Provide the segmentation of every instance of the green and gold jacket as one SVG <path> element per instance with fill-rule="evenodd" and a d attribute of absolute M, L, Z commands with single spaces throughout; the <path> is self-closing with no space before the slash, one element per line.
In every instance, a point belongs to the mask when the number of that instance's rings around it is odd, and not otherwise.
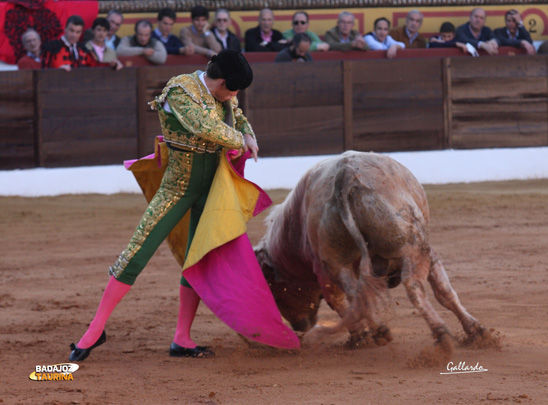
<path fill-rule="evenodd" d="M 219 102 L 212 96 L 199 78 L 201 71 L 197 71 L 191 74 L 184 74 L 171 78 L 160 95 L 150 102 L 151 108 L 158 111 L 164 140 L 176 148 L 202 153 L 207 152 L 212 153 L 223 147 L 238 149 L 244 146 L 243 134 L 248 134 L 256 138 L 249 123 L 238 106 L 238 100 L 234 96 L 230 101 L 223 103 Z M 163 106 L 166 100 L 172 112 L 165 111 Z"/>

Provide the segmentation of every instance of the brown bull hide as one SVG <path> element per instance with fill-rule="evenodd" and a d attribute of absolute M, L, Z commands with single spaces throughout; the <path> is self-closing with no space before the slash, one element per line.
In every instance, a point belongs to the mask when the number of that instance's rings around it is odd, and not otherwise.
<path fill-rule="evenodd" d="M 273 208 L 267 219 L 267 232 L 256 248 L 257 257 L 281 312 L 295 330 L 306 332 L 316 324 L 318 307 L 322 297 L 341 316 L 341 325 L 349 330 L 352 342 L 358 340 L 367 326 L 378 344 L 385 344 L 392 339 L 389 331 L 380 318 L 381 306 L 387 287 L 394 287 L 402 281 L 412 302 L 424 317 L 437 340 L 446 344 L 448 331 L 445 323 L 432 307 L 425 293 L 423 284 L 428 279 L 438 301 L 457 316 L 467 334 L 472 337 L 483 334 L 484 330 L 476 319 L 471 316 L 461 304 L 449 281 L 442 264 L 429 245 L 427 228 L 429 217 L 428 203 L 424 189 L 408 169 L 390 158 L 379 154 L 348 151 L 341 155 L 324 161 L 316 165 L 305 174 L 283 203 Z"/>

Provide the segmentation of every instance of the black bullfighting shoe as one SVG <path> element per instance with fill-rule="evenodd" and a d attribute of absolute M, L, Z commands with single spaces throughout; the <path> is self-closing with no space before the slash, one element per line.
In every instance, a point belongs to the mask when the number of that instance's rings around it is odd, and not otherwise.
<path fill-rule="evenodd" d="M 170 347 L 169 354 L 172 357 L 181 357 L 204 358 L 208 358 L 215 357 L 215 353 L 208 347 L 202 346 L 197 346 L 194 348 L 186 348 L 182 347 L 175 343 L 172 343 Z"/>
<path fill-rule="evenodd" d="M 70 345 L 72 351 L 69 357 L 69 361 L 82 361 L 86 359 L 89 355 L 92 349 L 96 348 L 102 344 L 106 341 L 106 334 L 104 330 L 103 332 L 97 341 L 90 347 L 85 349 L 81 349 L 77 347 L 73 342 Z"/>

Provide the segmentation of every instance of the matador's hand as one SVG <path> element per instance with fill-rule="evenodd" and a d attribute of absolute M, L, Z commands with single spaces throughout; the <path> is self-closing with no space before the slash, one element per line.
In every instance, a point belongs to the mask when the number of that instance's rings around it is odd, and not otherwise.
<path fill-rule="evenodd" d="M 244 141 L 245 143 L 244 148 L 244 152 L 248 150 L 250 150 L 253 157 L 256 162 L 257 162 L 258 158 L 258 154 L 259 148 L 255 140 L 252 136 L 248 134 L 244 134 Z"/>

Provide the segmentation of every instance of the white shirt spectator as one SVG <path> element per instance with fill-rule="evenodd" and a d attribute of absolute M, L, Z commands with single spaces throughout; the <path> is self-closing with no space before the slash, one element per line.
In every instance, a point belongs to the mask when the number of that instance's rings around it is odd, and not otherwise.
<path fill-rule="evenodd" d="M 370 50 L 385 50 L 389 49 L 393 45 L 399 45 L 403 49 L 405 49 L 405 43 L 394 40 L 389 34 L 383 42 L 379 42 L 374 32 L 371 32 L 364 36 L 364 39 Z"/>

